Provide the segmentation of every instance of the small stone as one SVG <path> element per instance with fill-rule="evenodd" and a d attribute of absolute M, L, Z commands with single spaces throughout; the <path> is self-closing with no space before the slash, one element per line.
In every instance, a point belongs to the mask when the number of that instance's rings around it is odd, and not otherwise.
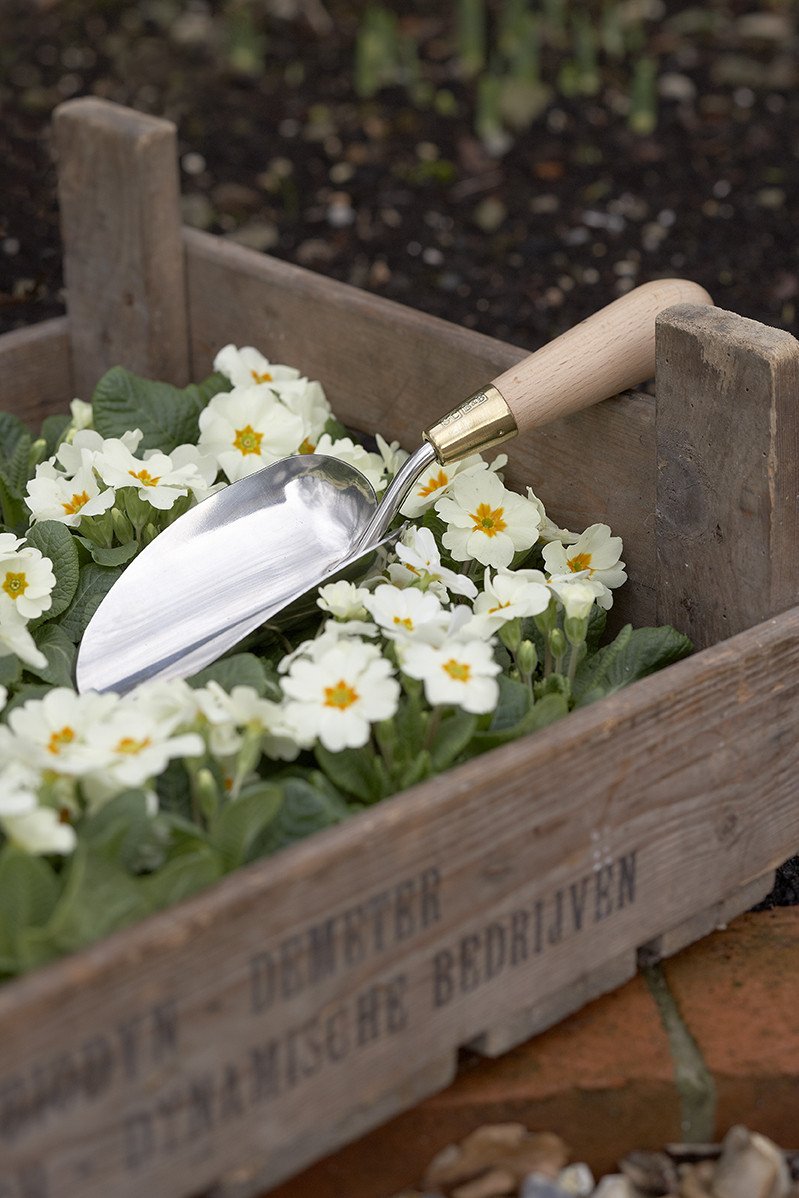
<path fill-rule="evenodd" d="M 456 1188 L 451 1191 L 451 1198 L 510 1198 L 517 1194 L 517 1181 L 514 1174 L 503 1169 L 492 1169 L 481 1176 Z"/>
<path fill-rule="evenodd" d="M 238 215 L 252 211 L 260 205 L 261 201 L 257 191 L 247 186 L 234 182 L 224 182 L 215 186 L 211 194 L 211 199 L 216 209 L 223 212 Z"/>
<path fill-rule="evenodd" d="M 478 204 L 473 213 L 474 223 L 482 230 L 487 233 L 496 232 L 507 218 L 507 209 L 503 201 L 496 197 L 488 196 Z"/>
<path fill-rule="evenodd" d="M 531 1173 L 524 1179 L 520 1193 L 519 1198 L 564 1198 L 570 1192 L 563 1189 L 549 1177 L 540 1173 Z"/>
<path fill-rule="evenodd" d="M 790 19 L 777 13 L 753 13 L 741 15 L 736 22 L 736 30 L 740 38 L 767 41 L 778 43 L 790 43 L 794 32 Z"/>
<path fill-rule="evenodd" d="M 696 1165 L 686 1164 L 679 1167 L 680 1180 L 678 1193 L 681 1198 L 709 1198 L 711 1192 L 705 1182 L 699 1169 Z"/>
<path fill-rule="evenodd" d="M 636 1189 L 647 1195 L 662 1197 L 676 1192 L 678 1185 L 678 1178 L 676 1168 L 672 1160 L 663 1152 L 633 1151 L 618 1163 L 622 1173 L 626 1176 Z"/>
<path fill-rule="evenodd" d="M 760 207 L 776 210 L 783 207 L 786 201 L 786 192 L 781 188 L 777 187 L 761 188 L 756 194 L 756 201 Z"/>
<path fill-rule="evenodd" d="M 478 1178 L 489 1169 L 505 1171 L 513 1176 L 515 1186 L 529 1173 L 540 1173 L 554 1180 L 565 1165 L 568 1157 L 568 1150 L 563 1140 L 553 1133 L 530 1133 L 521 1123 L 487 1125 L 478 1128 L 463 1140 L 461 1144 L 447 1146 L 430 1164 L 423 1183 L 429 1189 L 445 1189 Z"/>
<path fill-rule="evenodd" d="M 714 1170 L 711 1192 L 714 1198 L 787 1198 L 792 1183 L 783 1154 L 773 1142 L 758 1133 L 752 1133 L 742 1126 L 736 1126 L 729 1131 L 723 1142 L 721 1156 Z"/>
<path fill-rule="evenodd" d="M 328 223 L 335 228 L 344 228 L 354 223 L 356 215 L 352 205 L 351 197 L 346 192 L 336 192 L 331 195 L 326 214 Z"/>
<path fill-rule="evenodd" d="M 260 221 L 250 221 L 227 234 L 227 239 L 259 252 L 265 252 L 275 247 L 279 241 L 279 234 L 275 225 Z"/>
<path fill-rule="evenodd" d="M 300 243 L 295 252 L 294 258 L 300 265 L 309 266 L 315 263 L 322 263 L 329 262 L 335 257 L 336 249 L 322 238 L 311 238 Z"/>
<path fill-rule="evenodd" d="M 568 1194 L 577 1196 L 577 1198 L 588 1198 L 592 1193 L 596 1184 L 593 1174 L 587 1164 L 580 1162 L 571 1164 L 561 1171 L 557 1178 L 557 1186 Z"/>
<path fill-rule="evenodd" d="M 679 102 L 689 102 L 695 98 L 697 90 L 695 83 L 689 76 L 676 72 L 666 72 L 658 79 L 658 91 L 661 97 Z"/>
<path fill-rule="evenodd" d="M 611 1174 L 602 1178 L 591 1198 L 639 1198 L 630 1182 L 623 1174 Z"/>

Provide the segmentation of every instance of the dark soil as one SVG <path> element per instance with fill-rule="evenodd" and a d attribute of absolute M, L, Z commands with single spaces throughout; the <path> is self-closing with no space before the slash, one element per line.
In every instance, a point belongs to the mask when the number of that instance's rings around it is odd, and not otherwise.
<path fill-rule="evenodd" d="M 185 222 L 531 349 L 639 282 L 676 273 L 702 282 L 720 306 L 773 325 L 795 330 L 799 274 L 799 48 L 794 7 L 786 0 L 711 0 L 703 5 L 645 0 L 645 51 L 657 58 L 660 82 L 657 126 L 650 135 L 635 134 L 628 122 L 624 66 L 601 60 L 600 85 L 594 96 L 554 99 L 502 153 L 489 151 L 475 134 L 475 86 L 464 80 L 455 48 L 451 3 L 392 3 L 402 28 L 419 46 L 422 92 L 394 85 L 365 100 L 353 88 L 354 47 L 364 6 L 337 0 L 114 0 L 0 0 L 0 331 L 26 325 L 63 312 L 60 246 L 49 128 L 52 109 L 64 99 L 91 93 L 169 118 L 178 126 Z M 799 868 L 795 860 L 782 872 L 773 902 L 799 902 Z M 557 47 L 545 48 L 544 69 L 555 79 Z"/>

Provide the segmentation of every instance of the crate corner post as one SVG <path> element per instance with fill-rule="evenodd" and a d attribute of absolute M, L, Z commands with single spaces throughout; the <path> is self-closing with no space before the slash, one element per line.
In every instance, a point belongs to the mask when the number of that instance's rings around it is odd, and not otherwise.
<path fill-rule="evenodd" d="M 796 500 L 799 484 L 799 342 L 789 333 L 717 308 L 680 305 L 664 312 L 657 321 L 657 501 L 658 623 L 672 623 L 700 649 L 726 639 L 780 613 L 796 603 L 799 592 L 799 562 L 795 550 L 799 526 Z"/>
<path fill-rule="evenodd" d="M 189 381 L 188 327 L 175 126 L 170 122 L 92 97 L 83 97 L 61 103 L 54 116 L 58 185 L 73 381 L 76 393 L 88 400 L 100 376 L 113 365 L 122 365 L 135 373 L 183 386 Z"/>

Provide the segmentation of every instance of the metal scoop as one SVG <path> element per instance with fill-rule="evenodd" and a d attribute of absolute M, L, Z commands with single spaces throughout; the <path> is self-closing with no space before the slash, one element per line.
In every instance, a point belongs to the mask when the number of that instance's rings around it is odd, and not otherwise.
<path fill-rule="evenodd" d="M 283 459 L 212 496 L 169 526 L 134 560 L 104 598 L 84 633 L 77 661 L 77 689 L 124 692 L 148 679 L 191 675 L 286 610 L 313 604 L 318 586 L 337 577 L 362 578 L 381 569 L 388 548 L 397 538 L 388 531 L 413 483 L 435 461 L 444 465 L 628 389 L 655 374 L 655 318 L 660 311 L 677 303 L 710 304 L 710 298 L 700 286 L 683 280 L 660 280 L 635 289 L 514 366 L 425 431 L 423 444 L 404 464 L 378 503 L 371 485 L 356 468 L 326 455 L 305 455 Z"/>

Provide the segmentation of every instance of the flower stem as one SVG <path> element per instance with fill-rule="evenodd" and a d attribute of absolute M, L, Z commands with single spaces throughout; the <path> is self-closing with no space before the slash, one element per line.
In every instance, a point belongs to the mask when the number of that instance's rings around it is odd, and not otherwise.
<path fill-rule="evenodd" d="M 444 709 L 440 706 L 436 706 L 432 710 L 428 719 L 423 746 L 423 749 L 430 749 L 437 733 L 440 725 Z"/>

